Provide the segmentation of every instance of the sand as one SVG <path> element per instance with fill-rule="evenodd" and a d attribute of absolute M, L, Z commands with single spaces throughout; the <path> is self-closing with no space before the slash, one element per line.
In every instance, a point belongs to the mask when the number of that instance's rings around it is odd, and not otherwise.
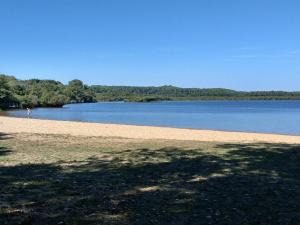
<path fill-rule="evenodd" d="M 37 119 L 17 118 L 0 116 L 0 132 L 8 134 L 15 133 L 27 133 L 50 134 L 60 134 L 76 136 L 115 137 L 129 138 L 146 139 L 157 139 L 180 140 L 215 142 L 226 142 L 251 143 L 255 142 L 276 143 L 300 144 L 300 136 L 269 134 L 255 133 L 237 132 L 217 131 L 207 130 L 185 129 L 160 127 L 111 124 L 65 121 L 43 120 Z"/>

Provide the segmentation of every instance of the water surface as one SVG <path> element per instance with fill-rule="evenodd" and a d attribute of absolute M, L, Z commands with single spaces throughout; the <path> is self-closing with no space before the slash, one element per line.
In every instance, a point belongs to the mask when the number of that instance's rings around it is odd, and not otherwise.
<path fill-rule="evenodd" d="M 187 101 L 185 102 L 164 102 L 142 103 L 131 103 L 115 102 L 76 104 L 72 104 L 66 105 L 62 108 L 37 108 L 32 111 L 32 118 L 62 120 L 125 124 L 140 125 L 163 126 L 171 127 L 184 128 L 207 129 L 237 131 L 243 131 L 300 135 L 300 101 Z M 21 110 L 7 112 L 11 116 L 22 117 L 26 117 L 26 111 Z"/>

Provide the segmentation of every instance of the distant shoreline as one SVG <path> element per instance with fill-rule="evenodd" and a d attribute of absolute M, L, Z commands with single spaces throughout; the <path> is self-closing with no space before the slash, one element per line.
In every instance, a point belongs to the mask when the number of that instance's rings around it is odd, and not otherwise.
<path fill-rule="evenodd" d="M 271 143 L 300 144 L 300 136 L 257 133 L 205 130 L 161 127 L 128 125 L 95 123 L 85 122 L 64 121 L 50 120 L 33 119 L 9 117 L 5 116 L 0 116 L 0 133 L 27 133 L 50 134 L 81 136 L 94 137 L 92 136 L 105 137 L 117 137 L 124 138 L 147 139 L 185 140 L 190 141 L 213 142 L 240 143 L 258 143 L 256 142 Z"/>
<path fill-rule="evenodd" d="M 87 85 L 77 79 L 71 80 L 66 84 L 53 80 L 45 80 L 37 79 L 21 80 L 11 76 L 0 74 L 0 87 L 3 91 L 3 96 L 1 96 L 0 109 L 7 109 L 12 107 L 19 108 L 52 107 L 61 107 L 66 104 L 73 103 L 85 103 L 109 101 L 142 102 L 169 101 L 187 101 L 196 100 L 200 101 L 217 100 L 300 100 L 300 91 L 239 91 L 223 88 L 182 88 L 170 85 L 141 87 L 142 86 L 119 86 Z"/>
<path fill-rule="evenodd" d="M 300 101 L 300 99 L 190 99 L 180 100 L 175 99 L 171 100 L 166 100 L 148 101 L 149 102 L 141 101 L 143 102 L 137 101 L 116 101 L 118 100 L 112 101 L 103 101 L 91 102 L 87 102 L 79 103 L 81 102 L 75 103 L 68 103 L 61 106 L 52 107 L 50 106 L 44 106 L 33 107 L 37 109 L 40 108 L 46 109 L 44 108 L 53 108 L 53 109 L 57 108 L 61 108 L 67 105 L 74 104 L 88 104 L 107 103 L 139 103 L 144 104 L 142 103 L 148 104 L 146 103 L 163 102 L 202 102 L 200 101 L 206 102 L 213 101 L 211 102 L 221 101 L 219 102 L 232 101 L 260 101 L 258 102 L 267 101 L 281 101 L 279 102 L 288 101 Z M 10 108 L 4 109 L 2 111 L 0 108 L 0 115 L 1 117 L 1 113 L 5 113 L 6 111 L 19 110 L 24 110 L 24 108 L 12 108 L 14 107 Z"/>
<path fill-rule="evenodd" d="M 102 97 L 96 101 L 99 102 L 128 102 L 147 103 L 151 102 L 170 101 L 183 101 L 181 102 L 188 101 L 300 101 L 300 97 L 295 98 L 283 97 L 282 98 L 278 97 L 248 97 L 196 97 L 192 98 L 188 97 L 178 98 L 169 97 L 171 98 L 157 97 L 146 97 L 148 96 L 142 97 L 138 96 L 134 96 L 134 97 L 125 98 L 121 97 L 122 98 L 116 98 Z"/>
<path fill-rule="evenodd" d="M 229 99 L 223 98 L 219 98 L 221 99 L 216 98 L 212 99 L 206 98 L 200 99 L 202 98 L 197 98 L 193 99 L 166 99 L 147 101 L 123 101 L 113 100 L 109 101 L 109 100 L 104 101 L 106 100 L 94 102 L 91 103 L 95 103 L 111 102 L 125 102 L 123 103 L 130 102 L 142 103 L 155 102 L 177 102 L 202 101 L 300 101 L 300 97 L 299 99 L 283 99 L 285 98 L 279 99 L 275 99 L 277 98 L 271 99 L 261 99 L 259 98 L 255 99 L 239 98 L 241 99 L 227 98 Z M 81 104 L 79 103 L 74 103 L 75 104 Z M 69 103 L 69 104 L 73 104 L 73 103 Z"/>

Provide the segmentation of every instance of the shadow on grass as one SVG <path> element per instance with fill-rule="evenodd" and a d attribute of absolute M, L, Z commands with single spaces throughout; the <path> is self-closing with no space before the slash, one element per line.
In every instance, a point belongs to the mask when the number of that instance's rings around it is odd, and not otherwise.
<path fill-rule="evenodd" d="M 9 135 L 5 133 L 0 132 L 0 142 L 2 140 L 11 138 L 10 135 Z"/>
<path fill-rule="evenodd" d="M 224 144 L 216 146 L 223 153 L 219 155 L 206 152 L 200 149 L 188 150 L 183 150 L 175 148 L 167 148 L 155 150 L 143 149 L 131 150 L 115 153 L 113 159 L 103 159 L 91 158 L 85 161 L 67 165 L 62 162 L 55 164 L 47 164 L 23 165 L 8 167 L 0 167 L 0 189 L 1 193 L 0 202 L 0 224 L 132 224 L 262 224 L 300 224 L 300 146 L 269 144 Z"/>
<path fill-rule="evenodd" d="M 7 149 L 6 147 L 1 147 L 0 145 L 0 156 L 2 156 L 10 154 L 12 151 Z"/>
<path fill-rule="evenodd" d="M 1 141 L 0 143 L 0 156 L 3 156 L 8 154 L 11 153 L 11 150 L 9 150 L 5 147 L 1 146 Z M 10 138 L 10 136 L 4 133 L 1 133 L 0 131 L 0 141 L 6 139 Z"/>

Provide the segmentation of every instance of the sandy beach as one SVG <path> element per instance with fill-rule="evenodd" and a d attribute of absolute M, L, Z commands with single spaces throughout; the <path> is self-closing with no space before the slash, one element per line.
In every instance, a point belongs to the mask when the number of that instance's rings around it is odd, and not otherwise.
<path fill-rule="evenodd" d="M 207 130 L 182 129 L 176 128 L 157 127 L 147 126 L 141 126 L 110 124 L 91 123 L 83 122 L 60 121 L 18 118 L 0 116 L 0 133 L 27 133 L 50 134 L 59 134 L 77 136 L 102 137 L 119 137 L 126 138 L 149 139 L 187 140 L 194 141 L 221 142 L 227 142 L 250 143 L 256 142 L 277 143 L 300 144 L 300 136 L 269 134 L 238 132 L 217 131 Z"/>

